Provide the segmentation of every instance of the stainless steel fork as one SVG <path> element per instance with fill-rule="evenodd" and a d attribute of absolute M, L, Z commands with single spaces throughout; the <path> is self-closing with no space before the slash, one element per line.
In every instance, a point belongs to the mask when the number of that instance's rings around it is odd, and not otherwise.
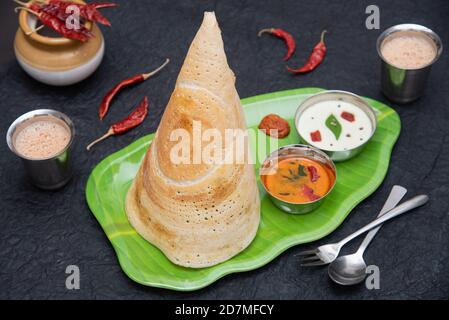
<path fill-rule="evenodd" d="M 342 247 L 347 243 L 358 236 L 376 227 L 393 218 L 425 204 L 429 199 L 427 195 L 418 195 L 396 207 L 385 214 L 340 241 L 336 243 L 324 245 L 312 250 L 303 251 L 298 255 L 304 256 L 301 266 L 319 266 L 328 264 L 336 259 Z"/>

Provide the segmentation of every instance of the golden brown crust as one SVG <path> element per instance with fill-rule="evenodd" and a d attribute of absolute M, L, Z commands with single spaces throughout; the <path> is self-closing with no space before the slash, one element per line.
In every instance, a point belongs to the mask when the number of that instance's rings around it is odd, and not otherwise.
<path fill-rule="evenodd" d="M 210 266 L 226 260 L 237 254 L 249 245 L 257 233 L 260 217 L 260 201 L 253 166 L 247 163 L 217 164 L 174 164 L 170 158 L 170 151 L 179 141 L 170 142 L 170 136 L 173 130 L 182 128 L 191 133 L 194 120 L 201 121 L 201 131 L 211 128 L 216 128 L 224 138 L 226 129 L 245 129 L 245 122 L 239 98 L 234 86 L 235 78 L 227 63 L 219 28 L 213 13 L 205 13 L 204 21 L 190 48 L 156 135 L 149 149 L 127 196 L 126 209 L 129 221 L 140 235 L 163 251 L 170 260 L 178 265 L 195 268 Z M 193 155 L 191 151 L 190 161 Z"/>

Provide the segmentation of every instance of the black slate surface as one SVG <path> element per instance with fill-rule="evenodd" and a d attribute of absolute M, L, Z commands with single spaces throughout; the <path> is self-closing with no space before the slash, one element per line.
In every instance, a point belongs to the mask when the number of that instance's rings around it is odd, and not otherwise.
<path fill-rule="evenodd" d="M 28 185 L 20 162 L 8 149 L 4 139 L 0 146 L 0 298 L 129 299 L 205 298 L 362 299 L 449 298 L 449 184 L 449 99 L 448 56 L 445 52 L 432 72 L 426 95 L 414 103 L 402 107 L 388 102 L 379 91 L 379 63 L 375 47 L 376 38 L 382 30 L 394 24 L 408 22 L 420 23 L 434 29 L 442 38 L 444 44 L 449 44 L 449 2 L 445 0 L 435 1 L 375 1 L 381 11 L 381 30 L 366 30 L 365 25 L 365 9 L 372 1 L 171 1 L 133 1 L 117 0 L 121 8 L 107 12 L 114 26 L 109 30 L 103 29 L 107 46 L 106 58 L 95 74 L 80 84 L 63 88 L 54 88 L 36 82 L 22 71 L 13 57 L 12 42 L 16 24 L 11 2 L 1 1 L 0 104 L 0 136 L 5 137 L 8 126 L 19 115 L 37 108 L 54 108 L 68 114 L 74 121 L 78 131 L 74 153 L 75 177 L 68 186 L 57 192 L 44 192 Z M 402 119 L 402 133 L 392 155 L 390 169 L 384 182 L 376 192 L 354 210 L 343 224 L 333 233 L 314 244 L 322 244 L 340 239 L 376 217 L 393 184 L 400 184 L 409 189 L 409 196 L 420 193 L 427 193 L 431 199 L 429 205 L 385 225 L 365 255 L 367 262 L 379 266 L 381 274 L 380 290 L 367 290 L 364 285 L 348 288 L 336 286 L 327 278 L 326 269 L 300 269 L 295 254 L 310 246 L 304 245 L 292 248 L 264 267 L 254 271 L 227 276 L 205 289 L 191 293 L 179 293 L 142 286 L 131 281 L 121 270 L 111 245 L 86 205 L 84 194 L 85 184 L 92 169 L 101 159 L 147 133 L 155 131 L 175 82 L 177 74 L 190 43 L 201 21 L 203 10 L 215 10 L 221 26 L 229 62 L 237 77 L 237 87 L 241 98 L 274 91 L 311 86 L 347 90 L 385 102 L 397 110 Z M 298 40 L 298 50 L 290 64 L 297 65 L 305 60 L 323 28 L 328 28 L 328 57 L 320 68 L 309 75 L 293 77 L 287 73 L 281 59 L 285 51 L 282 43 L 268 37 L 262 40 L 255 37 L 258 29 L 271 26 L 283 27 L 295 34 Z M 89 155 L 84 149 L 87 143 L 104 132 L 109 124 L 129 113 L 144 94 L 149 95 L 151 103 L 150 116 L 141 127 L 119 138 L 112 138 L 99 145 Z M 167 56 L 173 60 L 167 69 L 155 78 L 120 95 L 106 121 L 101 124 L 97 118 L 97 107 L 104 93 L 120 79 L 153 68 L 161 63 Z M 72 264 L 79 265 L 81 272 L 81 290 L 70 291 L 65 288 L 65 267 Z"/>

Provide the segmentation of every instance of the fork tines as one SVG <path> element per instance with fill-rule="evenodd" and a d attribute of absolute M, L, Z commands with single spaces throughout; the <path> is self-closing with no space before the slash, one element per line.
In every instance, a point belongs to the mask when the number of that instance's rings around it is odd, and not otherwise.
<path fill-rule="evenodd" d="M 314 250 L 309 250 L 303 251 L 297 254 L 298 256 L 302 256 L 300 267 L 301 266 L 305 267 L 310 266 L 316 266 L 325 265 L 326 263 L 322 261 L 318 255 L 317 254 L 318 250 L 316 249 L 312 249 Z"/>

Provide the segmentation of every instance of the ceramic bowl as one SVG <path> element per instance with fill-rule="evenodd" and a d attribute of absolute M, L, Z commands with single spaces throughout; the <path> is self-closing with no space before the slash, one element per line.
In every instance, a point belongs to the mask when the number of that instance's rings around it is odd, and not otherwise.
<path fill-rule="evenodd" d="M 18 62 L 25 72 L 38 81 L 49 85 L 58 86 L 72 85 L 85 79 L 91 75 L 98 67 L 102 61 L 105 50 L 105 46 L 104 39 L 98 25 L 88 22 L 84 26 L 94 33 L 94 37 L 85 43 L 61 37 L 48 37 L 32 31 L 37 27 L 38 20 L 35 16 L 25 11 L 21 11 L 19 15 L 19 28 L 16 34 L 14 45 L 15 53 Z M 77 0 L 78 3 L 84 3 L 81 1 Z"/>

